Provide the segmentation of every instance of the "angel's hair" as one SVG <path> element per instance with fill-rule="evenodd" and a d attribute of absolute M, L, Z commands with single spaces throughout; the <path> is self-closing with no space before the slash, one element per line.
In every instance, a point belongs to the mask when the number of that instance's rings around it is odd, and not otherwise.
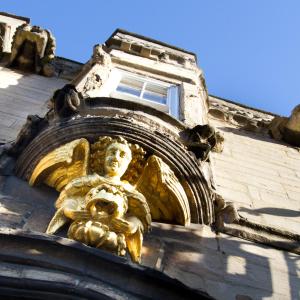
<path fill-rule="evenodd" d="M 132 159 L 129 165 L 127 170 L 121 179 L 128 181 L 133 184 L 135 183 L 140 175 L 143 168 L 145 164 L 145 160 L 144 158 L 146 153 L 144 149 L 137 144 L 131 144 L 125 139 L 121 136 L 111 137 L 106 136 L 102 137 L 99 137 L 98 141 L 91 145 L 90 166 L 90 171 L 93 173 L 97 173 L 104 176 L 104 160 L 106 153 L 108 147 L 114 143 L 118 143 L 126 145 L 131 151 L 132 155 Z"/>

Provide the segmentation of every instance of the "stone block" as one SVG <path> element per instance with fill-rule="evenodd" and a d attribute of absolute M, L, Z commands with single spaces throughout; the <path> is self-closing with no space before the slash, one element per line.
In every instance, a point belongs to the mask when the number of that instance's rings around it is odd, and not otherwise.
<path fill-rule="evenodd" d="M 146 235 L 143 243 L 142 256 L 142 265 L 144 265 L 152 268 L 155 269 L 161 270 L 162 268 L 162 262 L 164 254 L 164 244 L 163 240 L 156 237 L 150 234 Z"/>
<path fill-rule="evenodd" d="M 228 201 L 236 203 L 239 206 L 237 207 L 245 205 L 249 207 L 252 207 L 253 205 L 252 200 L 248 193 L 235 190 L 234 190 L 229 187 L 227 188 L 219 186 L 217 188 L 217 193 L 221 195 L 225 200 L 226 201 Z"/>
<path fill-rule="evenodd" d="M 214 250 L 218 250 L 218 245 L 216 240 L 216 236 L 215 232 L 213 232 L 209 226 L 202 225 L 198 224 L 192 224 L 189 226 L 183 227 L 185 226 L 167 224 L 159 223 L 152 223 L 152 229 L 151 234 L 158 238 L 159 237 L 162 241 L 183 242 L 188 245 L 198 248 L 200 250 L 205 251 L 202 249 L 207 249 L 207 251 Z"/>
<path fill-rule="evenodd" d="M 259 192 L 261 201 L 256 201 L 255 204 L 256 204 L 255 207 L 261 207 L 260 204 L 260 203 L 264 203 L 264 207 L 267 204 L 269 206 L 275 205 L 276 207 L 285 206 L 286 203 L 288 199 L 286 193 L 280 193 L 264 189 L 260 189 Z"/>
<path fill-rule="evenodd" d="M 298 201 L 299 205 L 300 203 L 300 194 L 299 192 L 291 191 L 288 190 L 287 193 L 289 198 L 293 200 Z"/>
<path fill-rule="evenodd" d="M 253 159 L 249 159 L 245 155 L 242 160 L 234 158 L 220 156 L 215 159 L 215 163 L 217 171 L 222 171 L 217 169 L 224 169 L 228 168 L 227 169 L 240 171 L 241 170 L 247 173 L 247 174 L 251 174 L 255 176 L 258 174 L 263 177 L 268 178 L 272 176 L 278 176 L 278 174 L 277 170 L 273 168 L 268 166 L 267 168 L 265 164 L 261 165 L 259 161 L 251 160 Z"/>
<path fill-rule="evenodd" d="M 264 299 L 268 296 L 273 296 L 272 291 L 268 291 L 254 288 L 252 287 L 246 286 L 239 284 L 235 284 L 229 283 L 225 281 L 221 281 L 205 280 L 205 285 L 208 293 L 213 297 L 217 299 L 225 299 L 236 300 L 243 296 L 244 299 L 259 300 Z M 238 277 L 237 280 L 238 282 Z"/>
<path fill-rule="evenodd" d="M 291 232 L 295 234 L 299 234 L 300 226 L 300 224 L 299 217 L 295 218 L 287 217 L 283 217 L 266 214 L 263 214 L 262 216 L 264 220 L 264 224 L 266 224 L 269 226 L 285 231 Z"/>
<path fill-rule="evenodd" d="M 28 230 L 44 232 L 49 222 L 55 211 L 54 206 L 54 202 L 57 197 L 57 192 L 45 186 L 34 188 L 30 187 L 28 183 L 13 176 L 6 176 L 1 188 L 0 205 L 0 211 L 1 221 L 6 223 L 1 226 L 16 227 Z"/>
<path fill-rule="evenodd" d="M 253 186 L 259 188 L 281 193 L 286 193 L 283 187 L 280 183 L 273 181 L 273 177 L 267 176 L 260 172 L 254 171 L 250 169 L 238 167 L 236 168 L 227 162 L 219 161 L 216 165 L 215 172 L 216 176 L 221 176 L 227 178 L 232 181 Z"/>
<path fill-rule="evenodd" d="M 163 263 L 163 271 L 167 273 L 171 277 L 179 279 L 184 277 L 185 279 L 184 283 L 191 287 L 195 288 L 199 288 L 198 283 L 203 277 L 213 280 L 221 280 L 223 273 L 224 266 L 222 260 L 220 252 L 216 251 L 204 252 L 200 252 L 199 249 L 180 243 L 170 242 L 166 242 L 165 253 Z M 191 282 L 189 281 L 190 273 L 193 279 Z M 198 278 L 195 282 L 195 275 Z"/>
<path fill-rule="evenodd" d="M 288 156 L 292 158 L 299 159 L 300 159 L 300 152 L 299 148 L 297 148 L 287 147 L 285 150 Z"/>
<path fill-rule="evenodd" d="M 247 193 L 248 191 L 247 185 L 243 183 L 236 182 L 228 179 L 221 176 L 216 176 L 216 182 L 217 186 L 223 187 L 226 188 L 226 187 L 236 191 Z"/>

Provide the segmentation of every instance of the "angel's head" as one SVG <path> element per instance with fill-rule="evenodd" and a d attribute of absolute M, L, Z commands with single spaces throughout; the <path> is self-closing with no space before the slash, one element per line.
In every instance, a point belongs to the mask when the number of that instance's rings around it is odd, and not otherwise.
<path fill-rule="evenodd" d="M 91 145 L 91 151 L 90 164 L 91 172 L 94 172 L 106 177 L 112 177 L 124 180 L 134 184 L 137 180 L 143 167 L 144 167 L 145 163 L 144 157 L 146 153 L 143 148 L 136 144 L 130 144 L 127 140 L 120 136 L 113 137 L 105 136 L 99 138 L 98 141 Z"/>
<path fill-rule="evenodd" d="M 125 139 L 123 139 L 119 141 L 115 140 L 107 147 L 104 160 L 104 167 L 105 175 L 108 177 L 114 177 L 121 178 L 127 169 L 130 162 L 131 162 L 132 156 L 131 150 L 130 147 Z"/>

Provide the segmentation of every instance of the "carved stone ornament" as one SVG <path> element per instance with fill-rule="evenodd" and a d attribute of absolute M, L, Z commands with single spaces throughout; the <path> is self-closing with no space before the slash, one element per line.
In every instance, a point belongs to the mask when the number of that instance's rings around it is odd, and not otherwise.
<path fill-rule="evenodd" d="M 63 88 L 60 89 L 55 91 L 51 100 L 51 103 L 53 107 L 55 116 L 62 118 L 70 117 L 71 116 L 77 113 L 79 107 L 81 103 L 82 98 L 78 92 L 77 91 L 74 85 L 70 84 L 66 84 Z"/>
<path fill-rule="evenodd" d="M 10 67 L 14 67 L 23 71 L 29 72 L 33 72 L 38 74 L 42 74 L 46 76 L 52 76 L 54 73 L 54 68 L 51 64 L 55 56 L 55 40 L 50 31 L 41 28 L 37 26 L 31 26 L 27 24 L 23 24 L 17 28 L 13 38 L 11 54 L 9 59 L 8 66 Z"/>
<path fill-rule="evenodd" d="M 4 23 L 0 22 L 0 55 L 2 54 L 4 47 L 5 40 L 6 28 L 6 23 Z"/>
<path fill-rule="evenodd" d="M 215 219 L 215 230 L 220 231 L 224 230 L 224 224 L 227 223 L 232 223 L 237 222 L 240 218 L 236 207 L 234 203 L 232 202 L 225 201 L 223 197 L 218 194 L 215 194 L 215 198 L 214 202 L 216 218 Z"/>
<path fill-rule="evenodd" d="M 191 129 L 187 129 L 181 134 L 189 151 L 193 152 L 195 154 L 196 158 L 202 161 L 206 161 L 208 158 L 209 152 L 212 151 L 220 153 L 223 149 L 224 138 L 221 133 L 215 131 L 213 127 L 207 124 L 203 125 L 197 125 Z"/>
<path fill-rule="evenodd" d="M 274 118 L 269 126 L 269 133 L 274 139 L 278 140 L 282 140 L 294 146 L 299 147 L 300 147 L 300 104 L 294 108 L 290 117 L 289 118 L 285 117 L 279 117 L 279 116 Z"/>
<path fill-rule="evenodd" d="M 274 117 L 272 114 L 265 112 L 241 106 L 241 105 L 229 102 L 228 100 L 224 100 L 220 98 L 214 96 L 210 96 L 209 99 L 210 104 L 209 113 L 210 117 L 217 120 L 224 121 L 237 127 L 244 130 L 252 132 L 261 133 L 265 133 L 270 123 Z"/>
<path fill-rule="evenodd" d="M 47 233 L 51 234 L 55 233 L 66 223 L 70 223 L 68 237 L 88 245 L 110 251 L 119 255 L 125 255 L 127 249 L 133 261 L 137 263 L 141 262 L 141 252 L 143 240 L 143 234 L 150 229 L 152 219 L 159 221 L 185 225 L 190 223 L 190 211 L 189 204 L 185 191 L 169 166 L 158 157 L 154 155 L 147 157 L 146 152 L 138 144 L 130 144 L 122 136 L 113 137 L 104 136 L 91 145 L 85 138 L 75 140 L 57 148 L 42 158 L 33 171 L 29 183 L 33 185 L 43 182 L 61 192 L 55 204 L 57 210 L 47 228 Z"/>
<path fill-rule="evenodd" d="M 106 51 L 106 47 L 103 45 L 95 45 L 93 49 L 93 54 L 91 58 L 88 62 L 82 69 L 81 71 L 72 82 L 73 85 L 76 86 L 77 90 L 84 95 L 88 96 L 89 92 L 100 88 L 105 82 L 108 78 L 112 67 L 111 63 L 111 59 L 110 55 Z"/>

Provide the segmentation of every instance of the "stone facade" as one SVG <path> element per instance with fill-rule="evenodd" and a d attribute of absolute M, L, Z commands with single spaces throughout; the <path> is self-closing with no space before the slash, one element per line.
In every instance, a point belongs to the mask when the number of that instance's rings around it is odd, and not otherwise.
<path fill-rule="evenodd" d="M 14 297 L 19 294 L 46 299 L 66 297 L 66 289 L 76 298 L 142 299 L 145 295 L 152 299 L 296 299 L 300 298 L 300 232 L 300 151 L 284 138 L 285 127 L 298 131 L 298 110 L 278 129 L 273 126 L 278 116 L 213 96 L 208 96 L 203 73 L 197 66 L 195 54 L 146 37 L 117 29 L 104 44 L 95 46 L 90 60 L 84 65 L 56 57 L 53 62 L 55 72 L 51 78 L 6 67 L 0 68 L 0 141 L 2 145 L 0 155 L 0 233 L 4 246 L 0 252 L 0 295 Z M 131 142 L 141 145 L 148 153 L 157 155 L 173 170 L 188 197 L 192 224 L 185 226 L 152 222 L 152 233 L 145 235 L 141 266 L 134 265 L 127 260 L 67 239 L 64 229 L 53 237 L 44 233 L 55 210 L 53 205 L 58 193 L 47 186 L 29 187 L 27 182 L 35 166 L 46 154 L 67 142 L 83 137 L 93 142 L 99 135 L 122 136 Z M 161 106 L 131 97 L 123 98 L 116 88 L 123 78 L 136 87 L 144 80 L 143 89 L 148 84 L 165 90 L 175 86 L 178 90 L 177 115 L 172 115 L 171 107 Z M 276 140 L 272 139 L 277 131 L 282 135 Z"/>

